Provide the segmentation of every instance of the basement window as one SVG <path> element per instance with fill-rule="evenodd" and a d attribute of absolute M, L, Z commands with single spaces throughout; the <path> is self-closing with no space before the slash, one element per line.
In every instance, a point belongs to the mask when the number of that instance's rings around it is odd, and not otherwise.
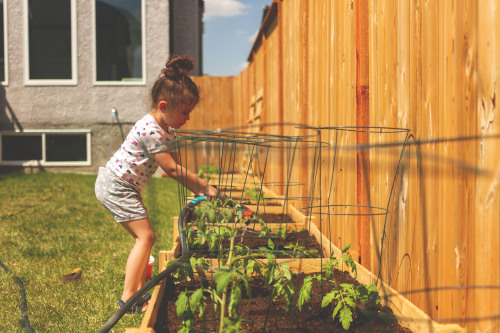
<path fill-rule="evenodd" d="M 88 130 L 28 130 L 20 132 L 0 132 L 0 165 L 25 166 L 87 166 L 91 165 L 91 144 L 90 146 L 91 132 Z"/>

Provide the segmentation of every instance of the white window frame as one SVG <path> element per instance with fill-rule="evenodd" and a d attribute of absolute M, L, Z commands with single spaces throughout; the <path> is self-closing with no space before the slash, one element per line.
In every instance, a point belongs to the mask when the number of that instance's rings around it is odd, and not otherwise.
<path fill-rule="evenodd" d="M 97 34 L 96 21 L 96 0 L 91 0 L 92 12 L 92 35 L 94 39 L 93 44 L 93 84 L 96 86 L 135 86 L 146 85 L 146 0 L 141 0 L 141 28 L 142 50 L 141 54 L 142 58 L 142 80 L 120 81 L 97 81 L 97 39 L 96 32 Z"/>
<path fill-rule="evenodd" d="M 70 0 L 71 12 L 71 43 L 72 79 L 52 79 L 48 80 L 30 79 L 29 62 L 29 26 L 28 3 L 29 0 L 23 0 L 24 26 L 24 52 L 25 56 L 24 67 L 24 80 L 26 86 L 64 85 L 77 85 L 77 15 L 76 0 Z"/>
<path fill-rule="evenodd" d="M 5 72 L 4 80 L 0 83 L 4 86 L 6 86 L 9 84 L 8 67 L 9 69 L 8 62 L 8 35 L 7 26 L 8 28 L 7 19 L 8 18 L 7 11 L 7 0 L 3 0 L 3 9 L 4 31 L 4 74 Z"/>
<path fill-rule="evenodd" d="M 48 167 L 51 166 L 55 167 L 76 166 L 92 166 L 91 153 L 91 130 L 85 129 L 70 129 L 58 130 L 52 129 L 48 130 L 44 130 L 30 129 L 32 130 L 0 131 L 0 166 L 44 166 Z M 46 134 L 82 134 L 86 135 L 86 143 L 87 161 L 60 161 L 54 162 L 46 161 Z M 35 134 L 40 134 L 42 141 L 42 160 L 16 161 L 2 161 L 2 143 L 3 135 L 32 135 Z"/>

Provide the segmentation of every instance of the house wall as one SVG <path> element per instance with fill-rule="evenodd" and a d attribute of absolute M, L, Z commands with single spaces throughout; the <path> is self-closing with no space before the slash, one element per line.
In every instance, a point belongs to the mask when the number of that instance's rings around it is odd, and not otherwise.
<path fill-rule="evenodd" d="M 122 132 L 126 136 L 131 125 L 149 111 L 148 92 L 167 60 L 169 53 L 169 0 L 147 0 L 145 9 L 146 39 L 145 37 L 146 57 L 145 84 L 129 86 L 98 86 L 93 83 L 94 63 L 94 33 L 91 0 L 77 0 L 77 84 L 72 86 L 26 86 L 24 82 L 24 17 L 22 0 L 7 0 L 8 38 L 8 85 L 0 87 L 0 130 L 31 129 L 90 129 L 92 133 L 92 167 L 52 168 L 49 170 L 72 170 L 82 172 L 94 172 L 109 159 L 110 155 L 118 148 L 122 140 Z M 112 121 L 111 111 L 114 106 L 118 111 L 118 117 Z"/>

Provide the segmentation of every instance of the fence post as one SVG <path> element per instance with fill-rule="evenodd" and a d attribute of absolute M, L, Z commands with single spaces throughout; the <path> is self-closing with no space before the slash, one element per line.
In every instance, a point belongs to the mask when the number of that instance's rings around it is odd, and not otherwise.
<path fill-rule="evenodd" d="M 369 9 L 367 0 L 358 0 L 355 2 L 356 52 L 356 127 L 369 127 Z M 368 269 L 370 269 L 370 218 L 366 206 L 369 206 L 369 173 L 370 167 L 368 150 L 365 149 L 357 151 L 357 195 L 358 215 L 357 219 L 358 235 L 357 242 L 360 257 L 359 262 Z M 360 145 L 369 143 L 369 135 L 367 131 L 356 131 L 356 144 Z"/>

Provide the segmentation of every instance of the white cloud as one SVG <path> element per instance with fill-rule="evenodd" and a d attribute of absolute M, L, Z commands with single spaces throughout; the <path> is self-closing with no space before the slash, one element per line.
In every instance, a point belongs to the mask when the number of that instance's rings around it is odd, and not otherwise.
<path fill-rule="evenodd" d="M 237 0 L 204 0 L 205 8 L 204 19 L 210 19 L 214 17 L 229 17 L 242 15 L 246 14 L 244 9 L 250 8 L 244 4 Z"/>
<path fill-rule="evenodd" d="M 256 39 L 258 35 L 259 31 L 258 29 L 255 33 L 248 37 L 248 41 L 252 43 L 253 43 Z"/>

